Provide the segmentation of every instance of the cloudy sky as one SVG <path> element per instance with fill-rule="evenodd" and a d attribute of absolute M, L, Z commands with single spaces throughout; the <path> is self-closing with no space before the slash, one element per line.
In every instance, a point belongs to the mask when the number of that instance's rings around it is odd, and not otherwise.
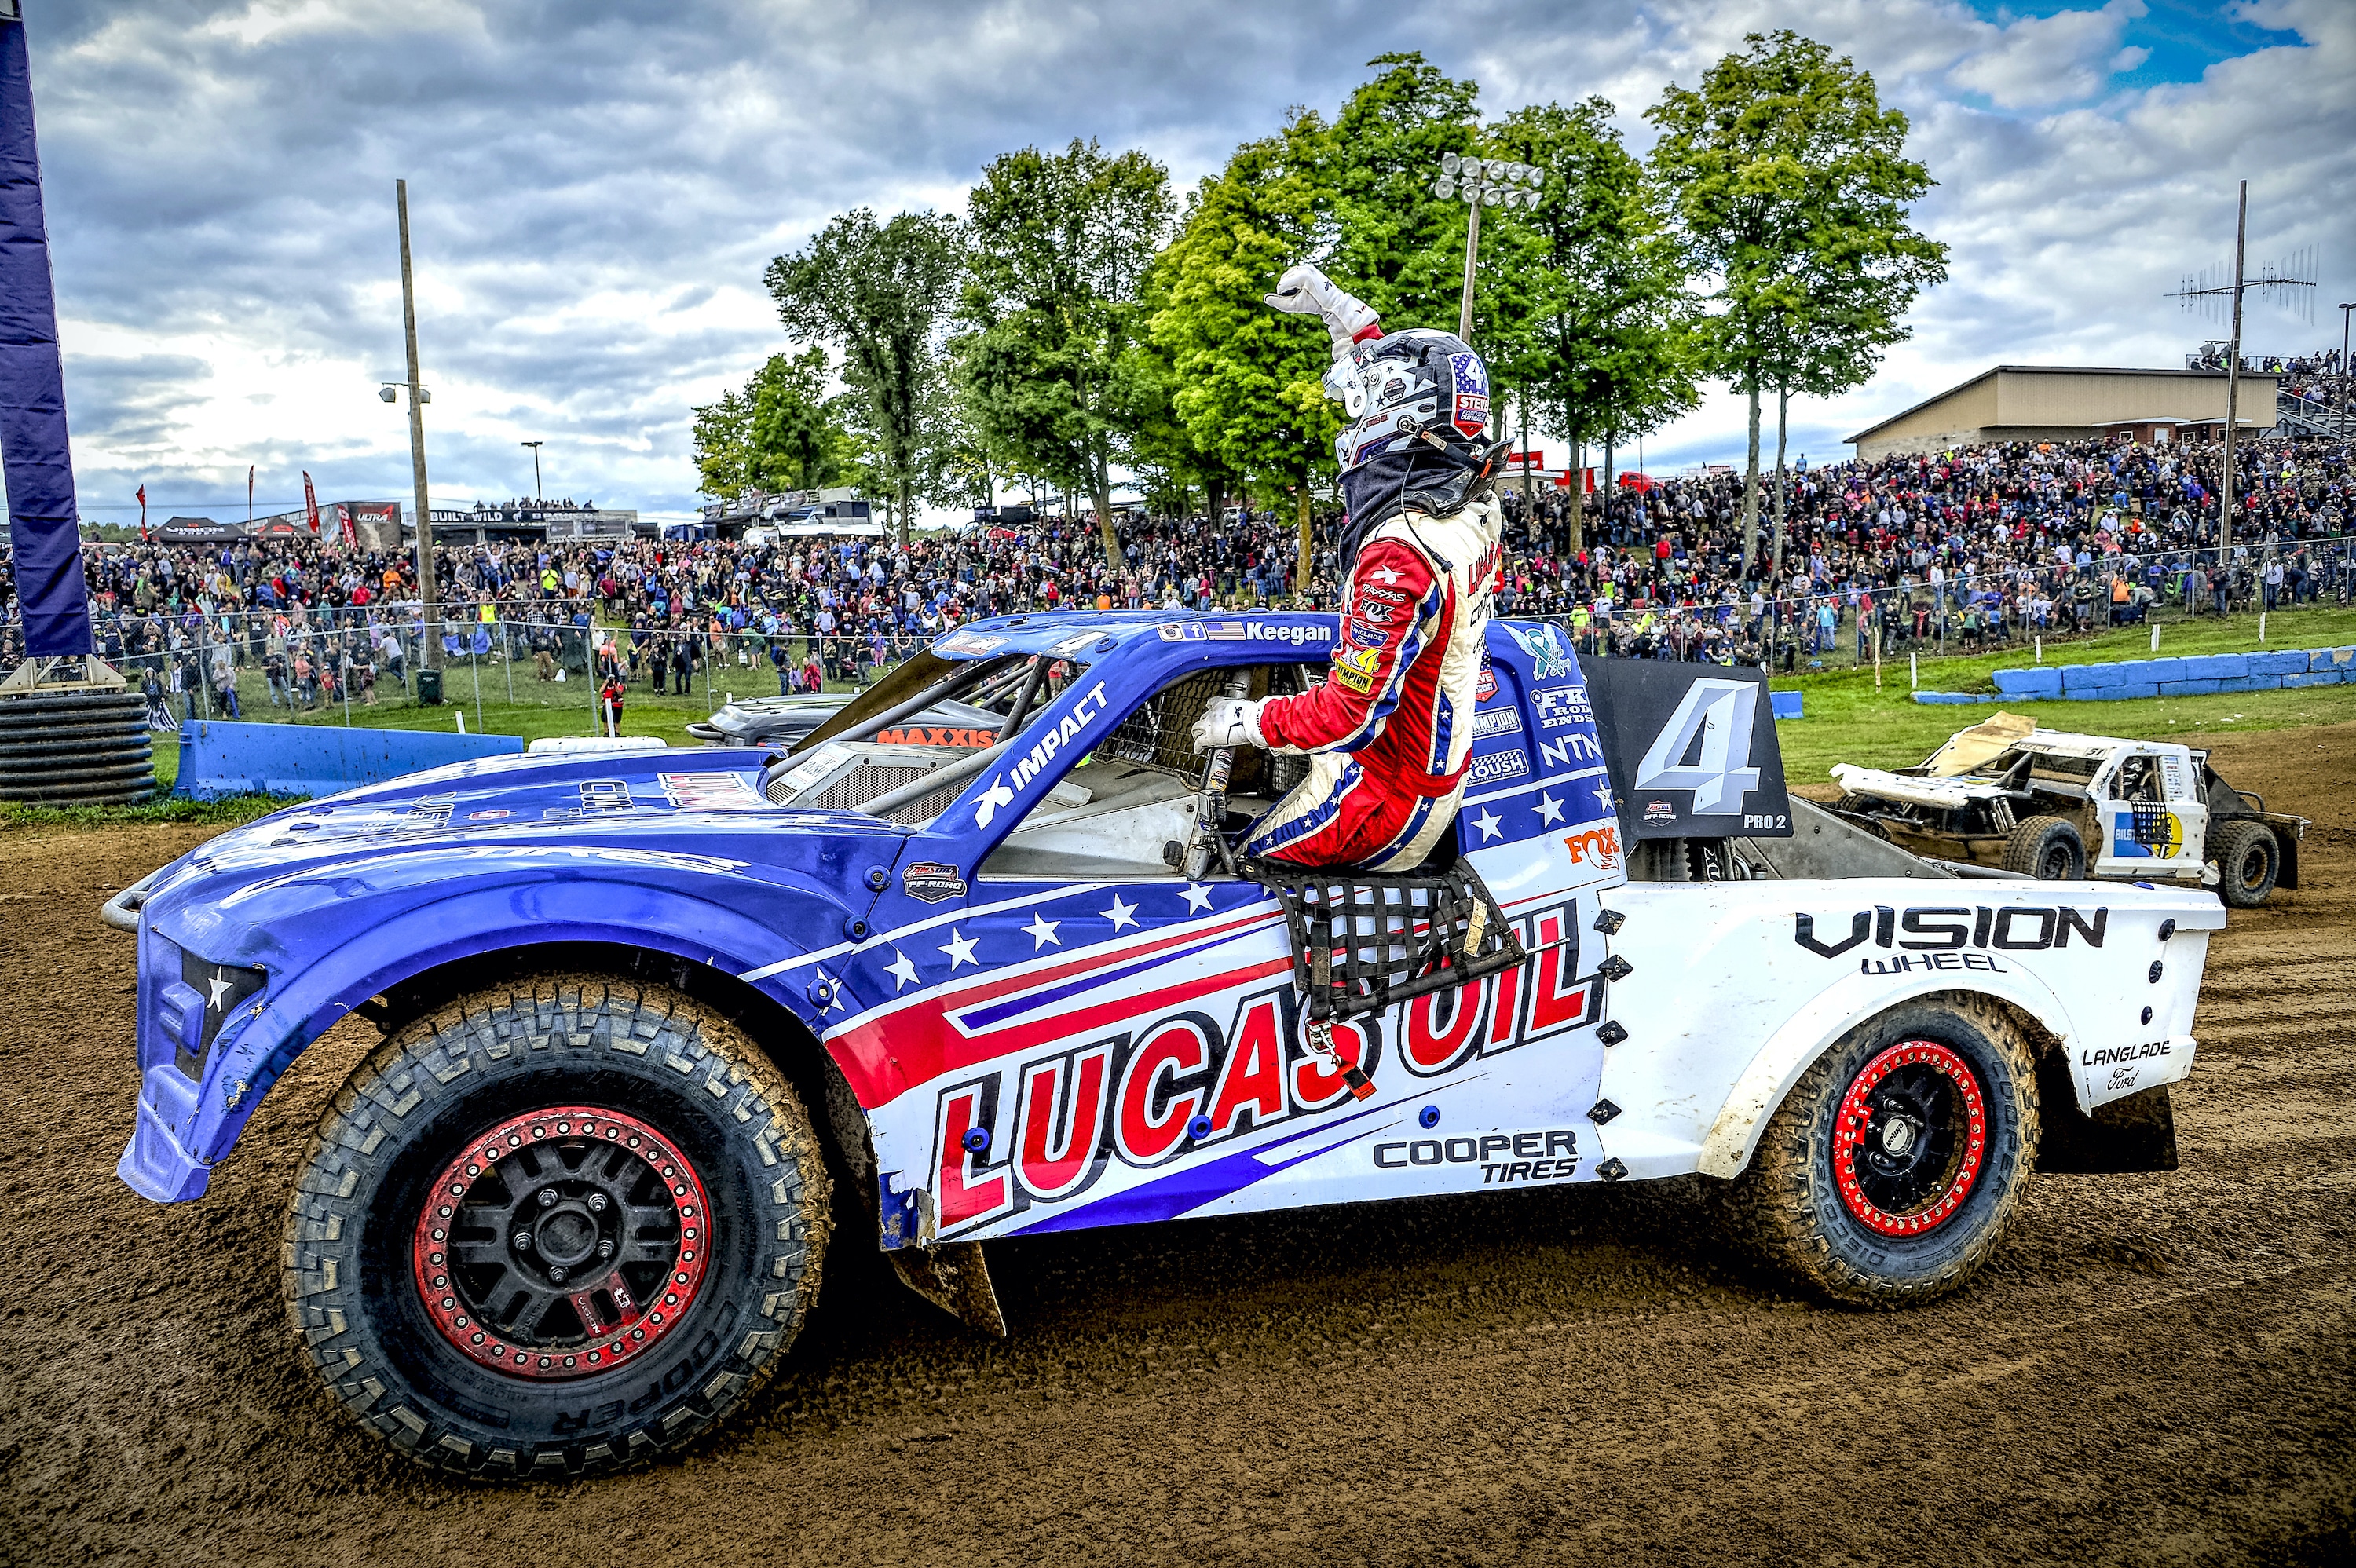
<path fill-rule="evenodd" d="M 435 503 L 530 493 L 529 439 L 544 440 L 547 493 L 660 512 L 695 505 L 689 413 L 783 345 L 760 272 L 843 208 L 958 207 L 980 164 L 1003 149 L 1086 137 L 1145 149 L 1187 183 L 1299 103 L 1332 110 L 1379 51 L 1411 48 L 1480 83 L 1484 112 L 1603 93 L 1640 147 L 1650 141 L 1640 111 L 1754 31 L 1789 25 L 1853 55 L 1914 120 L 1914 149 L 1940 183 L 1918 220 L 1954 247 L 1951 282 L 1926 297 L 1877 380 L 1842 400 L 1794 406 L 1794 450 L 1836 456 L 1841 436 L 1997 362 L 2169 366 L 2212 327 L 2159 297 L 2187 272 L 2230 255 L 2235 179 L 2250 178 L 2253 261 L 2319 246 L 2321 295 L 2311 325 L 2257 305 L 2246 334 L 2254 351 L 2296 351 L 2339 338 L 2338 300 L 2356 297 L 2356 6 L 2346 0 L 1462 0 L 1444 5 L 943 0 L 873 5 L 758 0 L 25 0 L 83 516 L 118 522 L 143 482 L 154 508 L 237 516 L 251 464 L 263 511 L 296 504 L 305 468 L 326 497 L 409 495 L 405 421 L 375 389 L 402 373 L 392 181 L 409 178 Z M 1742 412 L 1725 395 L 1647 444 L 1655 469 L 1738 454 Z"/>

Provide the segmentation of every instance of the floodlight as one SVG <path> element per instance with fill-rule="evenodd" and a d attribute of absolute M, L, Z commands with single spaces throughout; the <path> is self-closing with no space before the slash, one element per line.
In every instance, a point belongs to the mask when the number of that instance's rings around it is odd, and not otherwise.
<path fill-rule="evenodd" d="M 1432 188 L 1432 194 L 1442 200 L 1453 197 L 1457 190 L 1455 183 L 1451 179 L 1444 176 L 1436 181 Z"/>
<path fill-rule="evenodd" d="M 1466 183 L 1460 186 L 1460 197 L 1468 204 L 1476 204 L 1480 201 L 1482 187 L 1474 184 Z"/>
<path fill-rule="evenodd" d="M 416 396 L 420 403 L 430 403 L 431 400 L 430 390 L 422 388 L 417 390 Z"/>
<path fill-rule="evenodd" d="M 1503 198 L 1503 190 L 1497 187 L 1489 187 L 1484 188 L 1482 197 L 1485 205 L 1494 206 L 1499 205 Z"/>
<path fill-rule="evenodd" d="M 388 384 L 380 388 L 379 395 L 381 401 L 389 404 L 396 401 L 397 394 L 393 386 Z"/>
<path fill-rule="evenodd" d="M 1459 155 L 1451 152 L 1443 155 L 1440 160 L 1440 165 L 1444 174 L 1452 176 L 1458 173 L 1462 162 Z"/>
<path fill-rule="evenodd" d="M 1490 170 L 1490 163 L 1477 157 L 1468 157 L 1463 160 L 1462 168 L 1469 176 L 1477 179 L 1484 177 Z"/>

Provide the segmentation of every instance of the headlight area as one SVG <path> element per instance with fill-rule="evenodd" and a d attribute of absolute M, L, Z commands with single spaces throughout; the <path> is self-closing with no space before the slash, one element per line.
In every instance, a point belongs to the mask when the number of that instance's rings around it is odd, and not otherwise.
<path fill-rule="evenodd" d="M 209 961 L 149 931 L 144 935 L 141 970 L 140 1061 L 143 1069 L 169 1063 L 193 1083 L 201 1082 L 211 1048 L 241 1006 L 265 987 L 269 976 L 263 969 Z"/>

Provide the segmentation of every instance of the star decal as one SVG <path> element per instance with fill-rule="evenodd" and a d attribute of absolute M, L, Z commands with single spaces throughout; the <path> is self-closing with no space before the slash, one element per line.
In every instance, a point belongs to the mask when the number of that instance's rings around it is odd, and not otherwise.
<path fill-rule="evenodd" d="M 1400 575 L 1393 569 L 1384 566 L 1369 573 L 1370 577 L 1379 581 L 1386 586 L 1395 585 Z"/>
<path fill-rule="evenodd" d="M 1484 808 L 1481 814 L 1473 819 L 1473 824 L 1483 834 L 1484 842 L 1501 837 L 1501 820 L 1494 813 Z"/>
<path fill-rule="evenodd" d="M 960 964 L 979 965 L 972 953 L 977 940 L 965 938 L 953 927 L 950 943 L 937 949 L 950 959 L 950 970 L 952 974 Z"/>
<path fill-rule="evenodd" d="M 1612 810 L 1613 804 L 1612 789 L 1607 784 L 1596 787 L 1593 792 L 1600 805 L 1607 811 Z"/>
<path fill-rule="evenodd" d="M 1549 792 L 1540 795 L 1535 807 L 1542 824 L 1559 825 L 1563 822 L 1562 803 Z"/>
<path fill-rule="evenodd" d="M 209 982 L 210 996 L 208 1006 L 209 1010 L 221 1011 L 227 993 L 233 988 L 233 984 L 223 971 L 218 970 Z"/>
<path fill-rule="evenodd" d="M 1134 917 L 1137 905 L 1125 902 L 1117 892 L 1110 908 L 1100 912 L 1112 923 L 1113 931 L 1118 932 L 1127 925 L 1135 925 L 1139 923 Z"/>
<path fill-rule="evenodd" d="M 827 1000 L 820 1008 L 822 1013 L 841 1008 L 841 982 L 829 975 L 821 968 L 816 971 L 816 979 L 826 987 Z"/>
<path fill-rule="evenodd" d="M 1034 952 L 1050 944 L 1061 945 L 1060 939 L 1056 933 L 1061 922 L 1046 922 L 1042 913 L 1034 912 L 1033 922 L 1021 929 L 1024 933 L 1032 935 L 1034 941 Z"/>
<path fill-rule="evenodd" d="M 1200 884 L 1189 883 L 1182 894 L 1190 912 L 1204 912 L 1209 909 L 1212 900 L 1211 889 Z"/>
<path fill-rule="evenodd" d="M 977 827 L 986 827 L 991 824 L 999 809 L 1012 805 L 1014 798 L 1013 791 L 1004 784 L 1002 778 L 998 780 L 983 794 L 977 813 Z"/>
<path fill-rule="evenodd" d="M 905 954 L 894 948 L 894 961 L 885 968 L 895 978 L 895 992 L 917 981 L 918 977 L 915 965 Z"/>

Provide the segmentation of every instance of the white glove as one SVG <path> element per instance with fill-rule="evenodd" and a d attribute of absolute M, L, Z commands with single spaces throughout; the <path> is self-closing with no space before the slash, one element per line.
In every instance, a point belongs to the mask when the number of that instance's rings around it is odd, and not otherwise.
<path fill-rule="evenodd" d="M 1265 748 L 1258 720 L 1259 702 L 1223 698 L 1213 699 L 1192 731 L 1193 748 L 1197 753 L 1242 745 Z"/>
<path fill-rule="evenodd" d="M 1274 293 L 1264 296 L 1266 304 L 1282 312 L 1320 315 L 1328 329 L 1335 358 L 1341 357 L 1359 337 L 1378 335 L 1379 329 L 1375 311 L 1336 285 L 1316 267 L 1301 263 L 1286 270 Z"/>

